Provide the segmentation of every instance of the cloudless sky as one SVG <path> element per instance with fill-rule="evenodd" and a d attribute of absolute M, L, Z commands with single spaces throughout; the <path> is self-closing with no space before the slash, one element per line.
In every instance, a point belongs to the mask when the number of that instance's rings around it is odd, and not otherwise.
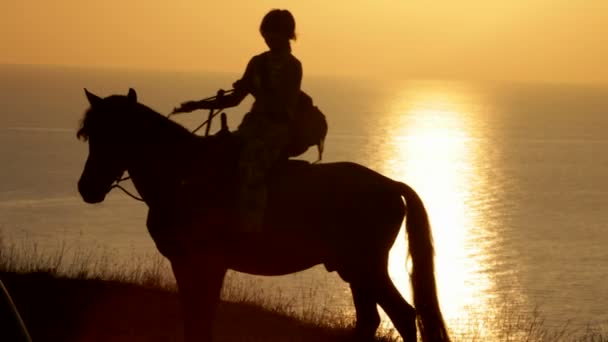
<path fill-rule="evenodd" d="M 481 79 L 552 82 L 608 83 L 608 0 L 464 0 L 452 1 L 396 0 L 301 0 L 297 1 L 245 0 L 99 0 L 4 0 L 0 6 L 0 64 L 48 64 L 182 70 L 203 70 L 241 73 L 250 57 L 266 49 L 258 30 L 261 18 L 271 8 L 287 8 L 296 16 L 298 41 L 293 44 L 294 53 L 303 62 L 305 75 L 367 76 L 398 79 Z"/>

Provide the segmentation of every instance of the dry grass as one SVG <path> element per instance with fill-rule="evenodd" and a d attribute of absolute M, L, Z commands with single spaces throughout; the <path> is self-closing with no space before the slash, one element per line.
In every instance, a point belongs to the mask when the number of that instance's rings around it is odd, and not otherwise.
<path fill-rule="evenodd" d="M 24 242 L 19 244 L 3 241 L 0 234 L 0 277 L 11 293 L 35 341 L 181 341 L 182 332 L 179 304 L 175 283 L 168 263 L 159 255 L 136 259 L 119 265 L 110 257 L 93 250 L 73 250 L 61 245 L 54 253 L 45 253 L 35 244 Z M 352 341 L 352 320 L 346 315 L 339 315 L 311 300 L 309 305 L 297 305 L 289 294 L 274 292 L 270 295 L 261 291 L 252 290 L 250 285 L 229 278 L 224 288 L 215 328 L 217 341 Z M 561 327 L 548 328 L 538 309 L 524 314 L 506 307 L 501 314 L 501 334 L 494 339 L 500 341 L 551 342 L 608 342 L 608 334 L 598 328 L 577 329 L 565 324 Z M 481 332 L 485 322 L 465 322 L 465 332 L 454 336 L 454 341 L 486 341 Z M 394 331 L 382 331 L 376 341 L 392 342 L 401 340 Z M 316 289 L 311 289 L 307 295 L 314 299 Z"/>
<path fill-rule="evenodd" d="M 35 243 L 7 243 L 0 240 L 0 277 L 10 292 L 34 341 L 182 341 L 181 312 L 175 284 L 168 263 L 159 255 L 136 259 L 120 264 L 94 250 L 73 250 L 61 245 L 54 253 L 43 252 Z M 222 295 L 223 300 L 219 308 L 215 329 L 217 341 L 352 341 L 353 322 L 318 308 L 314 303 L 304 307 L 298 306 L 285 294 L 273 292 L 273 298 L 233 279 L 227 279 Z M 397 341 L 390 331 L 376 340 L 387 342 Z"/>

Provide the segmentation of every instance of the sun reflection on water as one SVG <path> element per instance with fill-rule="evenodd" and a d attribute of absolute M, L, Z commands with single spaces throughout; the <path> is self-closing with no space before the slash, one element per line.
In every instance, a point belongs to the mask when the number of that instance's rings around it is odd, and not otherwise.
<path fill-rule="evenodd" d="M 491 232 L 484 228 L 483 216 L 478 206 L 474 206 L 476 186 L 480 180 L 484 150 L 475 131 L 480 124 L 475 120 L 480 103 L 475 103 L 475 95 L 460 89 L 456 91 L 430 85 L 419 87 L 405 87 L 402 94 L 397 95 L 387 119 L 392 139 L 386 146 L 384 161 L 380 171 L 398 180 L 406 182 L 416 190 L 424 202 L 430 217 L 435 242 L 437 283 L 442 311 L 450 329 L 457 335 L 466 335 L 471 329 L 479 337 L 494 339 L 493 329 L 486 323 L 492 321 L 492 296 L 495 284 L 491 276 L 484 272 L 484 264 L 494 258 L 489 247 L 493 239 Z M 403 229 L 391 253 L 390 272 L 397 286 L 407 297 L 411 298 L 408 273 L 404 261 L 408 254 Z"/>

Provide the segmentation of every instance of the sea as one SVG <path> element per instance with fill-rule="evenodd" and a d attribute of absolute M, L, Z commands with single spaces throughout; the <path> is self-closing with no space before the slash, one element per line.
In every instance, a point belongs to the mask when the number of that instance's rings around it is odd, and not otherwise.
<path fill-rule="evenodd" d="M 429 212 L 434 237 L 436 273 L 440 302 L 448 327 L 457 340 L 514 341 L 526 339 L 532 326 L 550 333 L 574 335 L 608 331 L 608 146 L 608 86 L 429 80 L 384 80 L 305 76 L 302 86 L 327 117 L 329 128 L 322 162 L 353 161 L 414 187 Z M 0 247 L 29 246 L 39 253 L 86 254 L 88 260 L 103 260 L 110 265 L 131 265 L 161 259 L 145 227 L 147 207 L 118 191 L 110 193 L 103 203 L 95 205 L 83 203 L 76 186 L 89 150 L 87 144 L 76 139 L 76 129 L 88 105 L 83 88 L 103 97 L 136 89 L 139 101 L 165 115 L 182 102 L 213 96 L 219 88 L 229 89 L 239 74 L 202 72 L 186 72 L 46 66 L 0 65 Z M 348 286 L 336 275 L 319 266 L 300 273 L 277 277 L 261 277 L 230 272 L 228 282 L 257 298 L 305 312 L 352 319 L 354 310 Z M 403 230 L 391 252 L 390 275 L 406 299 L 410 299 L 406 238 Z M 192 130 L 208 116 L 206 110 L 171 118 Z M 252 102 L 248 97 L 239 107 L 227 110 L 229 127 L 235 129 Z M 314 161 L 317 156 L 313 149 L 299 158 Z M 390 329 L 390 321 L 383 315 L 383 327 Z M 218 130 L 219 122 L 213 123 L 212 131 Z"/>

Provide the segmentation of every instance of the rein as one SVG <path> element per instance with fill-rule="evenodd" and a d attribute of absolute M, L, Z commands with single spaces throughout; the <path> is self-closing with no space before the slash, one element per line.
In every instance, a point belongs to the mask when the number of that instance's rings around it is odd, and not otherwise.
<path fill-rule="evenodd" d="M 121 174 L 114 182 L 110 189 L 110 191 L 116 188 L 122 190 L 125 194 L 138 201 L 145 202 L 145 200 L 139 196 L 135 195 L 128 190 L 119 184 L 132 178 L 129 176 L 124 177 Z M 216 109 L 210 109 L 209 112 L 208 118 L 191 132 L 194 134 L 203 127 L 206 126 L 205 137 L 209 135 L 211 123 L 214 117 L 221 112 L 225 108 L 220 108 Z M 235 90 L 232 90 L 225 91 L 220 89 L 215 96 L 203 99 L 203 101 L 210 100 L 214 100 L 220 98 L 226 94 Z M 226 126 L 225 115 L 222 118 L 222 128 Z M 172 115 L 179 114 L 175 112 L 171 112 L 165 117 L 170 118 Z"/>
<path fill-rule="evenodd" d="M 121 190 L 126 194 L 132 198 L 138 201 L 145 202 L 142 198 L 138 196 L 133 194 L 122 186 L 119 183 L 130 179 L 131 177 L 130 176 L 122 177 L 122 175 L 117 179 L 115 180 L 113 185 L 111 186 L 110 191 L 115 188 L 117 188 Z"/>

